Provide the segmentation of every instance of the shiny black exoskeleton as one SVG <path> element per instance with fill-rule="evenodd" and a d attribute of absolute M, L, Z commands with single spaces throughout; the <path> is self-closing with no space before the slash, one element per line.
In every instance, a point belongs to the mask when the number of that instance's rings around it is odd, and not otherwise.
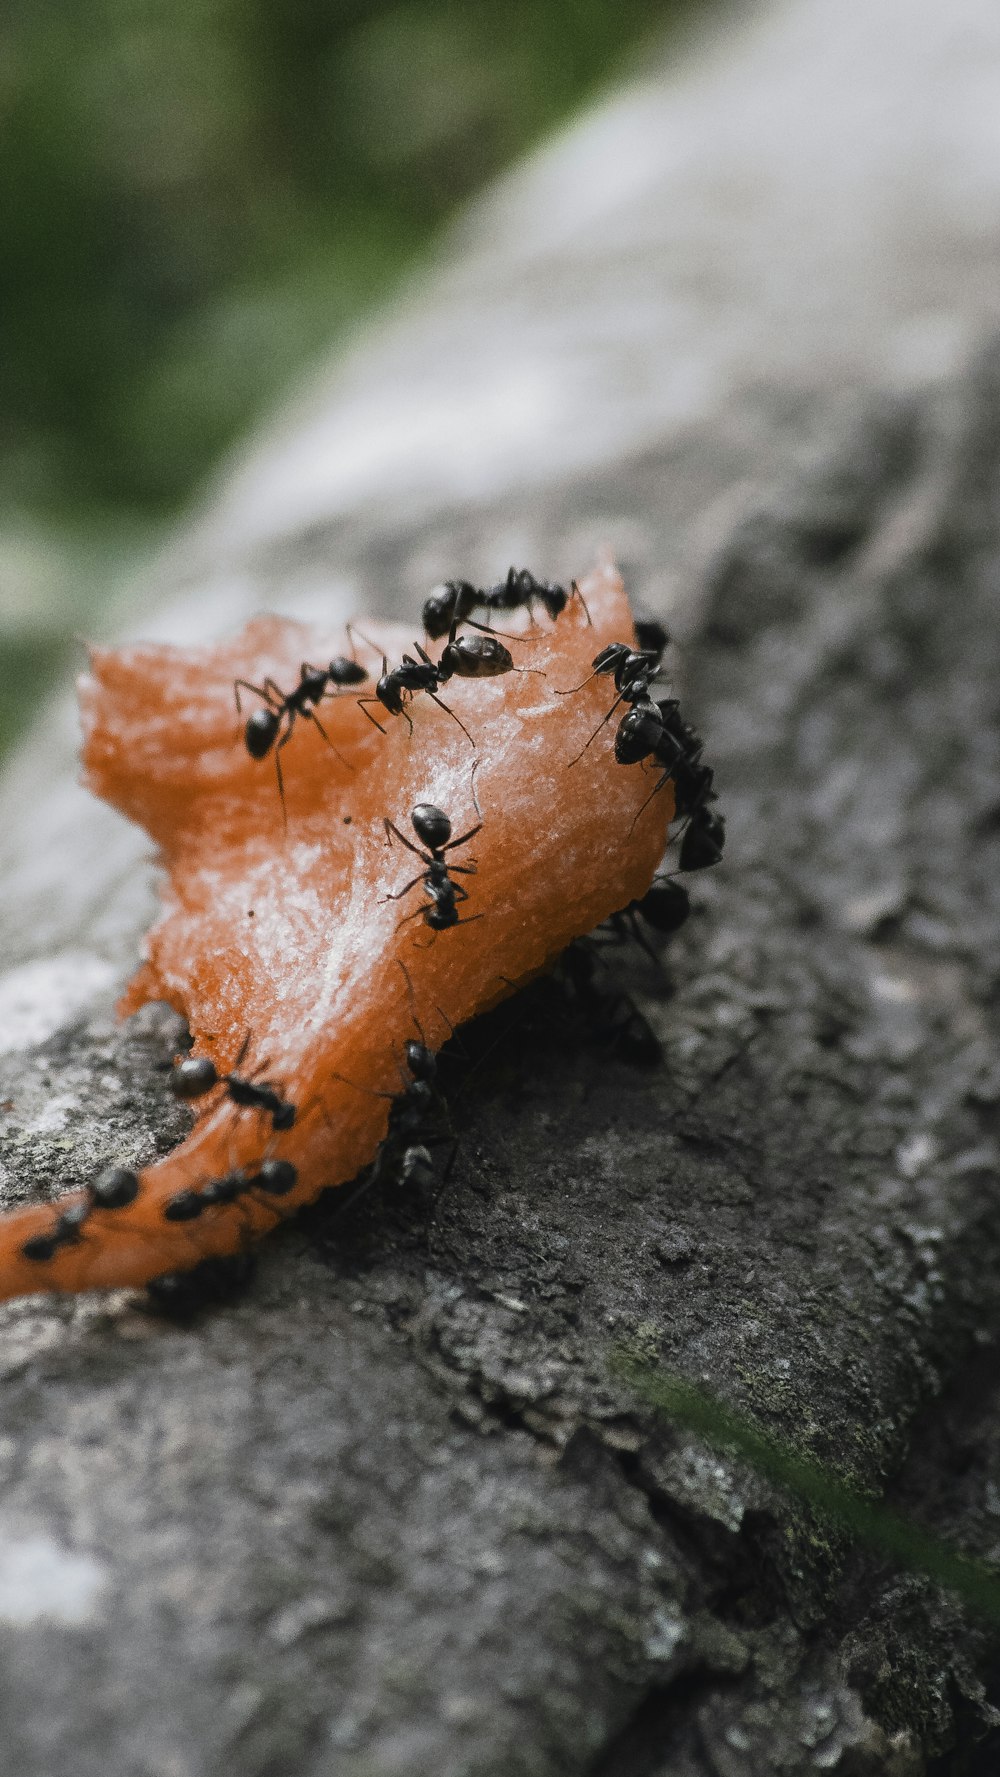
<path fill-rule="evenodd" d="M 165 1221 L 184 1222 L 197 1219 L 210 1208 L 229 1205 L 252 1194 L 261 1193 L 266 1197 L 279 1198 L 289 1194 L 297 1183 L 297 1170 L 290 1161 L 276 1159 L 265 1159 L 254 1174 L 241 1169 L 236 1169 L 209 1181 L 198 1189 L 187 1189 L 176 1193 L 167 1201 L 163 1212 Z"/>
<path fill-rule="evenodd" d="M 29 1238 L 22 1247 L 23 1256 L 38 1261 L 50 1260 L 62 1246 L 74 1244 L 80 1240 L 83 1227 L 93 1210 L 114 1210 L 126 1207 L 136 1199 L 140 1189 L 137 1173 L 121 1167 L 112 1166 L 105 1169 L 88 1188 L 86 1197 L 58 1214 L 49 1232 Z"/>
<path fill-rule="evenodd" d="M 569 1002 L 583 1018 L 591 1037 L 595 1042 L 612 1049 L 624 1060 L 634 1065 L 653 1066 L 662 1058 L 661 1046 L 649 1022 L 628 996 L 613 986 L 599 956 L 599 949 L 592 940 L 582 939 L 570 944 L 559 960 L 559 976 Z"/>
<path fill-rule="evenodd" d="M 232 1102 L 239 1107 L 261 1110 L 270 1116 L 274 1130 L 280 1132 L 291 1128 L 295 1121 L 297 1106 L 283 1099 L 271 1083 L 243 1076 L 238 1073 L 220 1074 L 212 1060 L 207 1056 L 187 1057 L 176 1065 L 171 1074 L 170 1085 L 175 1097 L 188 1102 L 197 1100 L 221 1083 Z M 241 1062 L 247 1046 L 248 1038 L 241 1050 L 237 1065 Z"/>
<path fill-rule="evenodd" d="M 248 1282 L 254 1268 L 254 1258 L 248 1252 L 205 1259 L 186 1271 L 168 1273 L 150 1281 L 146 1288 L 150 1304 L 160 1315 L 184 1321 L 201 1309 L 221 1304 L 240 1292 Z"/>
<path fill-rule="evenodd" d="M 599 935 L 607 941 L 621 943 L 633 938 L 653 961 L 660 967 L 660 960 L 646 935 L 646 925 L 662 940 L 672 936 L 686 921 L 690 912 L 690 902 L 687 890 L 672 877 L 656 878 L 645 895 L 630 902 L 628 906 L 613 914 L 599 927 Z"/>
<path fill-rule="evenodd" d="M 497 677 L 516 670 L 511 653 L 496 636 L 487 634 L 456 637 L 454 623 L 449 633 L 449 640 L 437 665 L 439 681 L 444 684 L 454 677 L 478 678 Z"/>
<path fill-rule="evenodd" d="M 368 673 L 357 661 L 346 657 L 334 657 L 325 668 L 305 662 L 300 666 L 300 682 L 286 695 L 269 675 L 260 686 L 243 679 L 234 680 L 234 690 L 238 712 L 242 713 L 240 690 L 249 691 L 263 700 L 264 707 L 254 711 L 246 723 L 244 733 L 245 746 L 253 759 L 264 759 L 273 749 L 280 797 L 284 808 L 284 789 L 280 752 L 290 739 L 297 718 L 311 720 L 332 750 L 336 751 L 316 713 L 316 707 L 329 693 L 361 684 L 368 678 Z"/>
<path fill-rule="evenodd" d="M 535 603 L 541 604 L 553 622 L 561 615 L 572 597 L 579 598 L 586 613 L 586 606 L 575 581 L 569 589 L 550 581 L 540 581 L 528 569 L 517 569 L 512 566 L 504 580 L 488 588 L 479 588 L 464 580 L 448 581 L 425 601 L 422 614 L 425 631 L 431 639 L 439 639 L 448 633 L 452 625 L 464 622 L 481 627 L 473 622 L 473 612 L 493 613 L 526 609 L 533 615 Z"/>
<path fill-rule="evenodd" d="M 636 649 L 621 641 L 608 644 L 593 658 L 591 675 L 579 685 L 557 694 L 563 696 L 573 695 L 598 676 L 612 676 L 617 694 L 607 713 L 581 750 L 568 764 L 575 765 L 623 702 L 630 706 L 616 736 L 616 757 L 619 763 L 636 763 L 653 753 L 655 744 L 648 738 L 663 728 L 662 720 L 657 723 L 657 707 L 652 700 L 651 688 L 662 669 L 662 654 L 670 639 L 668 633 L 661 625 L 646 625 L 657 645 L 647 649 Z M 644 750 L 639 749 L 643 738 L 649 741 Z"/>
<path fill-rule="evenodd" d="M 474 741 L 462 721 L 437 694 L 440 685 L 453 675 L 455 669 L 443 676 L 440 667 L 431 660 L 419 643 L 414 643 L 417 660 L 404 653 L 400 665 L 389 671 L 387 657 L 383 656 L 382 672 L 377 682 L 374 697 L 357 699 L 359 705 L 370 722 L 384 734 L 386 730 L 366 706 L 377 702 L 390 715 L 403 715 L 412 736 L 413 725 L 406 706 L 415 694 L 424 692 L 456 722 L 473 746 Z"/>
<path fill-rule="evenodd" d="M 713 866 L 721 861 L 725 840 L 725 818 L 703 802 L 693 811 L 681 843 L 678 865 L 679 870 L 690 872 Z"/>
<path fill-rule="evenodd" d="M 426 868 L 402 889 L 385 898 L 392 900 L 401 899 L 419 883 L 423 883 L 429 902 L 407 918 L 422 917 L 431 930 L 440 931 L 473 920 L 459 920 L 458 905 L 469 898 L 463 885 L 452 880 L 454 874 L 476 874 L 476 866 L 448 864 L 444 855 L 471 840 L 482 829 L 481 821 L 456 840 L 451 838 L 452 826 L 450 819 L 442 810 L 429 803 L 420 803 L 412 809 L 411 822 L 426 851 L 416 846 L 386 817 L 384 824 L 387 836 L 394 836 L 408 849 L 421 859 Z"/>

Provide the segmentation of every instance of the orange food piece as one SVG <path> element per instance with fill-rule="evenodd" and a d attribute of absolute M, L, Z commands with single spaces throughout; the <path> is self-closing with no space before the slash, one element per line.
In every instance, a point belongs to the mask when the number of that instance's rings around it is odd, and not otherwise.
<path fill-rule="evenodd" d="M 554 695 L 585 680 L 598 649 L 635 634 L 621 579 L 607 562 L 580 583 L 592 624 L 575 598 L 554 623 L 544 616 L 510 646 L 520 671 L 485 680 L 452 679 L 441 695 L 474 736 L 474 748 L 448 713 L 419 693 L 408 706 L 413 725 L 376 707 L 384 735 L 367 720 L 353 692 L 328 697 L 318 711 L 334 752 L 310 720 L 299 720 L 282 756 L 287 813 L 285 826 L 272 758 L 250 758 L 232 699 L 235 678 L 294 686 L 303 660 L 324 662 L 347 647 L 344 636 L 272 617 L 258 618 L 234 639 L 191 650 L 150 645 L 95 652 L 81 686 L 86 780 L 92 789 L 150 832 L 165 865 L 164 912 L 147 939 L 146 960 L 123 998 L 122 1012 L 164 999 L 187 1018 L 195 1047 L 223 1074 L 233 1069 L 267 1079 L 298 1111 L 293 1127 L 275 1134 L 266 1114 L 213 1092 L 181 1146 L 141 1173 L 139 1196 L 124 1208 L 91 1211 L 78 1236 L 41 1263 L 23 1254 L 25 1239 L 51 1233 L 55 1217 L 83 1195 L 21 1210 L 0 1221 L 0 1298 L 47 1289 L 69 1291 L 132 1285 L 235 1251 L 328 1187 L 350 1180 L 372 1159 L 386 1132 L 390 1098 L 405 1085 L 404 1042 L 419 1036 L 436 1050 L 456 1027 L 544 969 L 571 941 L 646 891 L 662 854 L 674 805 L 670 783 L 641 810 L 655 780 L 651 768 L 615 764 L 613 719 L 568 771 L 614 699 L 611 680 L 596 678 L 571 697 Z M 385 816 L 417 844 L 409 816 L 417 802 L 433 802 L 451 817 L 455 838 L 482 820 L 481 831 L 448 861 L 475 865 L 458 927 L 433 933 L 418 915 L 424 888 L 391 900 L 425 866 L 385 833 Z M 265 1156 L 293 1162 L 297 1187 L 279 1201 L 255 1192 L 182 1223 L 163 1216 L 171 1198 L 241 1166 L 254 1174 Z M 359 657 L 376 679 L 383 648 L 392 664 L 413 647 L 414 629 L 373 623 L 364 627 L 378 654 L 359 644 Z"/>

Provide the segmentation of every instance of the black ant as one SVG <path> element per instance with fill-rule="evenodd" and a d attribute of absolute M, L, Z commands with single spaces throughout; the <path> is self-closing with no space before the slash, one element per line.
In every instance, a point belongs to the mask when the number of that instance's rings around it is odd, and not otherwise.
<path fill-rule="evenodd" d="M 482 633 L 474 637 L 462 636 L 456 638 L 457 619 L 450 627 L 448 643 L 442 652 L 437 668 L 439 682 L 445 683 L 455 676 L 470 678 L 496 677 L 512 672 L 538 673 L 541 669 L 521 668 L 515 667 L 512 655 L 495 634 Z"/>
<path fill-rule="evenodd" d="M 405 1067 L 410 1076 L 400 1093 L 383 1093 L 359 1086 L 342 1075 L 334 1075 L 357 1090 L 391 1100 L 387 1131 L 362 1186 L 351 1198 L 351 1206 L 364 1191 L 390 1177 L 399 1185 L 415 1184 L 421 1189 L 429 1188 L 434 1182 L 433 1158 L 429 1146 L 451 1141 L 453 1149 L 444 1175 L 448 1178 L 458 1145 L 438 1083 L 438 1056 L 427 1044 L 416 1013 L 412 981 L 403 960 L 397 959 L 406 981 L 415 1023 L 421 1040 L 408 1039 L 404 1044 Z M 447 1124 L 447 1134 L 431 1135 L 426 1134 L 428 1121 L 436 1111 Z"/>
<path fill-rule="evenodd" d="M 446 711 L 462 730 L 471 745 L 475 746 L 474 739 L 454 711 L 437 696 L 438 687 L 458 670 L 455 666 L 443 676 L 439 666 L 431 660 L 419 643 L 414 643 L 419 660 L 404 654 L 400 665 L 389 671 L 387 658 L 383 653 L 382 672 L 377 682 L 374 696 L 357 700 L 368 720 L 384 734 L 386 730 L 366 706 L 377 702 L 391 715 L 403 715 L 412 736 L 414 726 L 405 705 L 417 692 L 426 692 L 437 705 Z M 502 667 L 494 670 L 510 670 Z"/>
<path fill-rule="evenodd" d="M 220 1074 L 209 1056 L 188 1056 L 172 1069 L 170 1085 L 175 1097 L 188 1102 L 201 1098 L 221 1083 L 232 1102 L 239 1107 L 259 1109 L 270 1115 L 273 1129 L 278 1132 L 290 1129 L 295 1122 L 296 1106 L 282 1098 L 271 1083 L 243 1076 L 235 1071 L 229 1074 Z M 237 1070 L 244 1059 L 249 1042 L 249 1034 L 241 1048 L 236 1064 Z"/>
<path fill-rule="evenodd" d="M 708 867 L 721 861 L 725 836 L 724 817 L 710 811 L 707 805 L 716 800 L 713 769 L 700 761 L 704 744 L 696 730 L 682 719 L 675 698 L 632 708 L 621 721 L 615 743 L 615 759 L 622 764 L 639 763 L 650 757 L 662 767 L 662 774 L 634 818 L 633 828 L 647 806 L 668 780 L 674 785 L 674 818 L 687 819 L 677 869 L 686 872 Z"/>
<path fill-rule="evenodd" d="M 489 611 L 512 611 L 523 607 L 533 614 L 534 602 L 540 602 L 554 623 L 573 597 L 579 598 L 590 624 L 590 614 L 577 583 L 573 581 L 569 590 L 551 581 L 540 581 L 527 569 L 517 569 L 511 566 L 505 580 L 490 588 L 480 589 L 463 580 L 445 582 L 441 590 L 425 600 L 422 615 L 425 631 L 432 640 L 446 635 L 451 625 L 461 622 L 472 623 L 472 612 L 480 608 Z"/>
<path fill-rule="evenodd" d="M 87 1189 L 87 1196 L 58 1215 L 49 1233 L 30 1237 L 21 1248 L 24 1257 L 38 1261 L 49 1261 L 62 1246 L 75 1244 L 82 1238 L 82 1227 L 94 1209 L 113 1210 L 125 1207 L 134 1201 L 140 1189 L 138 1175 L 124 1168 L 113 1166 L 104 1170 Z"/>
<path fill-rule="evenodd" d="M 285 812 L 285 799 L 280 753 L 291 737 L 296 719 L 300 717 L 312 721 L 328 745 L 343 763 L 347 763 L 330 740 L 316 712 L 316 706 L 328 693 L 360 684 L 368 678 L 368 672 L 355 659 L 340 656 L 332 658 L 326 667 L 316 667 L 305 661 L 301 666 L 299 683 L 286 695 L 269 675 L 260 687 L 244 679 L 236 679 L 233 684 L 237 710 L 242 715 L 240 689 L 249 691 L 262 699 L 265 707 L 255 710 L 245 723 L 244 738 L 247 751 L 256 761 L 265 758 L 273 748 L 280 799 Z"/>
<path fill-rule="evenodd" d="M 607 975 L 592 940 L 580 939 L 570 944 L 559 959 L 559 974 L 568 997 L 584 1017 L 594 1042 L 611 1047 L 626 1062 L 639 1066 L 655 1066 L 662 1058 L 661 1045 L 646 1017 L 634 1004 L 628 995 L 607 985 Z"/>
<path fill-rule="evenodd" d="M 387 900 L 400 900 L 419 883 L 424 883 L 429 899 L 428 904 L 418 909 L 406 918 L 422 917 L 432 931 L 439 931 L 461 924 L 471 923 L 482 914 L 463 921 L 458 917 L 458 903 L 469 898 L 464 886 L 452 880 L 452 873 L 476 874 L 476 865 L 449 865 L 445 860 L 445 853 L 470 841 L 482 828 L 482 820 L 460 837 L 452 840 L 452 822 L 444 812 L 431 803 L 419 803 L 411 811 L 411 822 L 418 837 L 428 849 L 423 851 L 406 838 L 386 816 L 384 824 L 388 836 L 394 835 L 408 849 L 421 859 L 427 867 L 401 890 L 387 896 Z"/>
<path fill-rule="evenodd" d="M 617 695 L 607 713 L 579 753 L 569 764 L 577 763 L 622 702 L 656 715 L 649 689 L 661 671 L 663 650 L 669 641 L 669 634 L 656 624 L 657 638 L 663 637 L 662 646 L 637 651 L 627 643 L 615 642 L 607 645 L 593 660 L 591 675 L 579 685 L 557 694 L 562 696 L 573 695 L 599 676 L 613 676 Z"/>
<path fill-rule="evenodd" d="M 166 1273 L 152 1280 L 146 1286 L 150 1305 L 160 1314 L 181 1320 L 186 1319 L 202 1308 L 220 1304 L 232 1298 L 247 1284 L 254 1268 L 254 1257 L 246 1252 L 204 1259 L 186 1271 Z"/>
<path fill-rule="evenodd" d="M 188 1189 L 175 1193 L 164 1206 L 164 1219 L 173 1222 L 197 1220 L 208 1208 L 229 1205 L 250 1194 L 258 1192 L 273 1198 L 285 1197 L 294 1189 L 297 1182 L 297 1168 L 288 1160 L 264 1159 L 256 1173 L 248 1174 L 244 1169 L 236 1169 L 209 1181 L 198 1190 Z"/>
<path fill-rule="evenodd" d="M 659 968 L 660 963 L 643 930 L 640 919 L 662 938 L 672 936 L 686 921 L 690 913 L 690 900 L 686 889 L 672 877 L 655 878 L 644 896 L 631 901 L 628 906 L 613 914 L 601 924 L 599 932 L 614 942 L 623 942 L 630 935 Z"/>
<path fill-rule="evenodd" d="M 681 843 L 678 865 L 680 870 L 689 872 L 713 866 L 721 861 L 725 840 L 725 821 L 723 816 L 702 802 L 692 813 Z"/>

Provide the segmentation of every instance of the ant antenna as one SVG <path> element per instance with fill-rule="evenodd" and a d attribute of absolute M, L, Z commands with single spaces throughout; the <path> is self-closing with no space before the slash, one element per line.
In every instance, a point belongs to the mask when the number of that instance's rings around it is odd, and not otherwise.
<path fill-rule="evenodd" d="M 409 1000 L 414 1023 L 423 1044 L 427 1047 L 426 1037 L 417 1013 L 414 989 L 411 976 L 402 958 L 396 958 L 397 963 L 404 975 L 406 981 Z"/>
<path fill-rule="evenodd" d="M 354 625 L 352 621 L 346 621 L 345 626 L 345 631 L 349 638 L 356 657 L 355 636 L 377 656 L 382 654 L 385 663 L 385 657 L 382 649 L 372 642 Z"/>
<path fill-rule="evenodd" d="M 574 578 L 571 582 L 570 592 L 572 596 L 578 598 L 584 610 L 588 626 L 593 628 L 593 621 L 588 607 L 578 583 Z"/>

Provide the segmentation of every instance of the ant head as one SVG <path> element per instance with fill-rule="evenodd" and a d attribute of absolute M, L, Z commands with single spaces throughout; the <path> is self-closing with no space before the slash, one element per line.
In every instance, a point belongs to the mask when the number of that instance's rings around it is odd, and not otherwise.
<path fill-rule="evenodd" d="M 412 1039 L 406 1041 L 404 1048 L 406 1064 L 414 1080 L 432 1081 L 436 1076 L 437 1061 L 435 1053 L 423 1043 Z"/>
<path fill-rule="evenodd" d="M 633 652 L 626 643 L 614 642 L 602 649 L 592 662 L 593 671 L 598 674 L 612 672 L 618 664 Z"/>
<path fill-rule="evenodd" d="M 218 1082 L 219 1077 L 214 1063 L 208 1056 L 186 1057 L 174 1067 L 169 1084 L 173 1093 L 178 1099 L 191 1100 L 200 1097 L 212 1089 Z"/>
<path fill-rule="evenodd" d="M 448 816 L 440 809 L 430 803 L 419 803 L 412 809 L 411 820 L 418 837 L 431 851 L 439 850 L 447 844 L 452 834 L 452 825 Z"/>
<path fill-rule="evenodd" d="M 288 1102 L 282 1102 L 272 1113 L 272 1125 L 275 1131 L 285 1131 L 294 1126 L 296 1115 L 296 1106 Z"/>
<path fill-rule="evenodd" d="M 249 718 L 245 727 L 245 742 L 247 750 L 253 759 L 263 759 L 271 749 L 280 728 L 281 716 L 278 711 L 260 707 Z"/>

